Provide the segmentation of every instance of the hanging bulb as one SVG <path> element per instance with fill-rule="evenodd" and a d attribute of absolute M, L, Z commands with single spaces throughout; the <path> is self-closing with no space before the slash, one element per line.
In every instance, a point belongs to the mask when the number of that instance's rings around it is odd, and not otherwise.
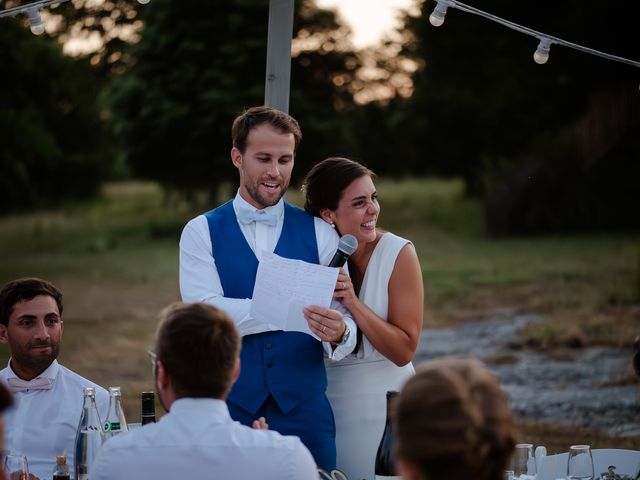
<path fill-rule="evenodd" d="M 137 3 L 143 4 L 147 4 L 151 1 L 149 0 L 136 0 L 139 2 Z"/>
<path fill-rule="evenodd" d="M 444 23 L 447 9 L 449 5 L 446 0 L 437 0 L 437 4 L 433 11 L 429 17 L 429 20 L 432 26 L 438 27 Z"/>
<path fill-rule="evenodd" d="M 548 61 L 549 57 L 550 45 L 550 40 L 546 38 L 541 38 L 538 46 L 533 56 L 534 61 L 538 64 L 544 64 Z"/>
<path fill-rule="evenodd" d="M 45 30 L 45 28 L 40 15 L 38 8 L 31 8 L 27 10 L 28 17 L 30 24 L 30 30 L 34 35 L 38 35 L 42 34 Z"/>

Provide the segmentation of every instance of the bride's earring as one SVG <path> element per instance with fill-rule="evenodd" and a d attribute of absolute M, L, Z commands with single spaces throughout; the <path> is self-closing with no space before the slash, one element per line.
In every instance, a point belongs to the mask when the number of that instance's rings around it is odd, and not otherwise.
<path fill-rule="evenodd" d="M 329 224 L 331 227 L 335 229 L 336 227 L 335 228 L 335 224 L 334 222 L 330 222 Z"/>

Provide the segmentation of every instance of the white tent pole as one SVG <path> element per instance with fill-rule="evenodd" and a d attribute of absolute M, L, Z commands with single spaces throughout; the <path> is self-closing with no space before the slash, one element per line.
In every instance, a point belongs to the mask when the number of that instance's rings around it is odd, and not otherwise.
<path fill-rule="evenodd" d="M 293 32 L 294 0 L 270 0 L 269 13 L 265 94 L 265 105 L 288 113 L 289 106 L 291 63 L 291 51 Z"/>

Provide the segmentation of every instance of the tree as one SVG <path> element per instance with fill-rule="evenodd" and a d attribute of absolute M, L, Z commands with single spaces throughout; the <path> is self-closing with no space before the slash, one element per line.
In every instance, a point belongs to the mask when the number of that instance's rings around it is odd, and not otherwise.
<path fill-rule="evenodd" d="M 0 68 L 3 73 L 0 77 L 0 129 L 3 141 L 0 156 L 0 214 L 12 210 L 53 205 L 67 199 L 87 197 L 95 193 L 100 183 L 110 171 L 110 157 L 96 101 L 99 89 L 95 78 L 86 63 L 63 56 L 58 45 L 49 39 L 34 37 L 18 19 L 3 19 L 0 35 Z"/>
<path fill-rule="evenodd" d="M 139 40 L 138 32 L 141 28 L 140 12 L 146 7 L 134 0 L 73 0 L 62 4 L 55 4 L 43 11 L 48 26 L 47 35 L 56 39 L 68 55 L 88 60 L 101 78 L 122 73 L 133 62 L 128 52 L 128 46 Z"/>
<path fill-rule="evenodd" d="M 593 98 L 602 98 L 625 99 L 630 91 L 637 91 L 637 69 L 553 45 L 549 62 L 541 67 L 530 59 L 538 40 L 476 16 L 450 8 L 443 27 L 433 28 L 427 20 L 436 2 L 422 2 L 419 17 L 406 17 L 406 33 L 412 37 L 402 53 L 417 62 L 421 67 L 414 76 L 415 93 L 404 105 L 402 118 L 398 123 L 397 136 L 412 147 L 404 152 L 415 171 L 445 175 L 461 175 L 466 179 L 469 193 L 485 194 L 512 178 L 521 178 L 526 170 L 540 172 L 538 186 L 547 185 L 546 173 L 558 165 L 554 182 L 561 185 L 572 180 L 568 174 L 573 170 L 562 163 L 567 159 L 593 171 L 584 175 L 591 178 L 612 151 L 625 156 L 616 161 L 618 175 L 624 175 L 624 166 L 638 160 L 628 152 L 636 151 L 628 142 L 639 134 L 637 120 L 630 114 L 625 122 L 614 122 L 620 129 L 596 158 L 587 161 L 583 154 L 590 146 L 584 120 L 594 112 L 605 112 Z M 552 15 L 536 1 L 514 2 L 507 0 L 469 0 L 469 4 L 540 31 L 600 50 L 635 59 L 639 57 L 635 20 L 640 12 L 640 4 L 632 0 L 618 2 L 614 11 L 603 12 L 601 4 L 576 0 L 553 3 Z M 578 200 L 610 193 L 595 191 L 586 180 L 582 185 L 586 189 L 572 199 L 558 196 L 549 198 L 538 210 L 558 213 L 557 202 L 564 202 L 563 210 L 570 213 L 582 208 Z M 517 181 L 509 191 L 519 199 L 511 215 L 497 215 L 503 219 L 521 215 L 537 185 L 518 190 Z M 567 217 L 562 221 L 546 222 L 540 215 L 521 232 L 573 224 Z M 505 206 L 508 198 L 501 194 L 499 202 L 489 202 L 490 208 Z M 587 228 L 591 220 L 586 214 L 580 222 L 581 228 Z M 560 146 L 564 154 L 560 156 L 553 154 Z"/>
<path fill-rule="evenodd" d="M 199 1 L 190 3 L 187 9 L 183 3 L 166 0 L 154 0 L 152 7 L 144 10 L 140 42 L 131 48 L 134 65 L 114 82 L 108 97 L 112 109 L 115 132 L 122 141 L 127 162 L 135 175 L 157 180 L 169 188 L 187 192 L 207 188 L 212 192 L 224 180 L 235 180 L 237 175 L 229 159 L 231 121 L 245 108 L 263 103 L 268 19 L 268 3 L 260 0 L 240 0 L 224 2 Z M 317 9 L 311 1 L 297 1 L 296 5 L 295 36 L 320 44 L 318 51 L 298 45 L 292 69 L 291 113 L 301 122 L 304 138 L 298 157 L 303 165 L 296 170 L 301 173 L 305 171 L 305 161 L 318 161 L 318 155 L 330 151 L 325 141 L 347 142 L 339 121 L 342 113 L 348 111 L 352 101 L 347 85 L 358 65 L 356 56 L 337 47 L 342 32 L 332 13 Z"/>

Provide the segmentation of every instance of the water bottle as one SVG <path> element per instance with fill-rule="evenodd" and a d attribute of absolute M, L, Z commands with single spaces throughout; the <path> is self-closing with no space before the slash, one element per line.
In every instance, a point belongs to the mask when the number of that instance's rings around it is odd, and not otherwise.
<path fill-rule="evenodd" d="M 393 456 L 394 437 L 391 419 L 391 415 L 394 399 L 398 396 L 398 391 L 388 391 L 386 395 L 387 399 L 387 407 L 385 427 L 377 452 L 375 460 L 375 480 L 400 480 L 401 478 L 397 472 Z"/>
<path fill-rule="evenodd" d="M 146 392 L 142 392 L 141 397 L 141 424 L 145 425 L 149 423 L 156 423 L 155 412 L 155 395 L 153 391 L 148 391 Z"/>
<path fill-rule="evenodd" d="M 110 397 L 107 417 L 104 426 L 104 432 L 107 439 L 122 432 L 128 431 L 128 427 L 122 406 L 121 391 L 120 387 L 109 387 L 109 391 Z"/>
<path fill-rule="evenodd" d="M 102 445 L 104 438 L 104 434 L 95 399 L 95 389 L 92 387 L 84 387 L 84 398 L 81 416 L 76 435 L 74 464 L 75 476 L 75 480 L 88 480 L 90 471 L 98 451 Z"/>

